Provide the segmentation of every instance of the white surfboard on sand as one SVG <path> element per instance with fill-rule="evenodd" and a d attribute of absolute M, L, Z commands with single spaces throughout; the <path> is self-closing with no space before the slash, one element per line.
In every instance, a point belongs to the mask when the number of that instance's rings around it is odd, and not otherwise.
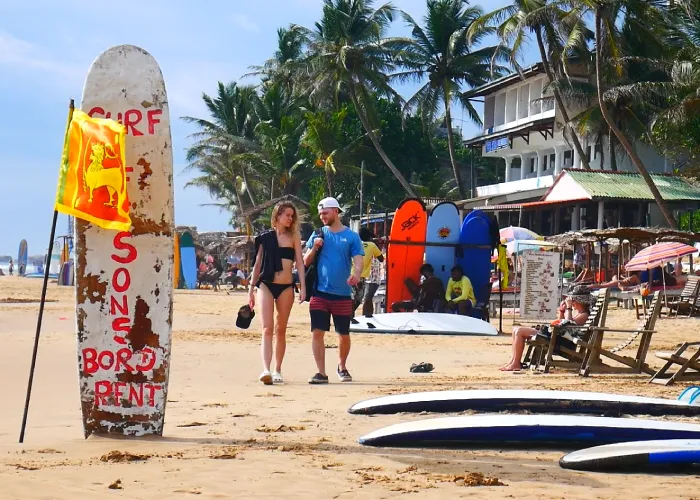
<path fill-rule="evenodd" d="M 586 414 L 617 416 L 628 414 L 637 414 L 661 416 L 666 415 L 700 416 L 700 405 L 677 400 L 591 392 L 560 391 L 550 390 L 452 390 L 447 391 L 421 392 L 380 397 L 359 402 L 352 406 L 348 411 L 353 414 L 392 414 L 404 412 L 431 412 L 440 413 L 469 411 L 492 412 L 516 412 Z"/>
<path fill-rule="evenodd" d="M 440 418 L 401 423 L 377 430 L 360 438 L 360 444 L 375 446 L 414 447 L 466 447 L 470 445 L 486 446 L 519 445 L 541 445 L 545 444 L 570 445 L 585 443 L 592 445 L 607 444 L 622 442 L 667 439 L 700 439 L 700 425 L 668 421 L 567 415 L 516 415 L 491 414 Z"/>
<path fill-rule="evenodd" d="M 667 468 L 700 464 L 700 439 L 685 440 L 671 439 L 669 440 L 630 442 L 599 446 L 580 450 L 570 453 L 562 457 L 559 462 L 562 468 L 591 471 L 606 471 L 629 470 L 638 471 L 642 469 Z"/>
<path fill-rule="evenodd" d="M 104 229 L 80 219 L 75 220 L 75 273 L 79 370 L 81 402 L 85 435 L 111 433 L 127 435 L 162 434 L 167 397 L 172 325 L 173 203 L 172 148 L 169 109 L 164 80 L 157 62 L 143 49 L 130 45 L 121 45 L 106 50 L 93 62 L 84 85 L 81 110 L 93 117 L 120 120 L 127 128 L 125 161 L 132 227 L 127 233 Z M 95 199 L 108 193 L 95 191 Z"/>
<path fill-rule="evenodd" d="M 399 334 L 418 335 L 495 336 L 499 334 L 495 327 L 484 321 L 466 316 L 444 313 L 403 312 L 405 313 L 392 313 L 376 314 L 370 318 L 360 315 L 355 317 L 350 327 L 350 331 L 354 333 Z"/>

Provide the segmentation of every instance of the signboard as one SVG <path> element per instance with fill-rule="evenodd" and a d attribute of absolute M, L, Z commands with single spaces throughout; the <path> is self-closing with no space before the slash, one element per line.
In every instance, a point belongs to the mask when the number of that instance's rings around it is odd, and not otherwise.
<path fill-rule="evenodd" d="M 485 144 L 485 153 L 487 153 L 502 149 L 509 147 L 510 143 L 509 138 L 506 136 L 486 141 Z"/>
<path fill-rule="evenodd" d="M 547 322 L 555 319 L 561 296 L 560 280 L 561 260 L 561 254 L 556 252 L 530 251 L 522 254 L 523 266 L 521 284 L 520 317 Z"/>
<path fill-rule="evenodd" d="M 78 357 L 82 414 L 85 435 L 111 433 L 127 435 L 162 434 L 167 396 L 170 357 L 172 314 L 173 222 L 172 148 L 168 104 L 164 82 L 159 66 L 150 54 L 135 46 L 125 45 L 108 49 L 92 63 L 83 91 L 81 110 L 91 116 L 119 120 L 127 127 L 126 150 L 127 188 L 131 205 L 130 213 L 132 224 L 130 230 L 121 232 L 101 228 L 79 218 L 75 222 L 75 268 Z M 94 203 L 105 203 L 110 195 L 109 186 L 105 182 L 94 189 Z"/>

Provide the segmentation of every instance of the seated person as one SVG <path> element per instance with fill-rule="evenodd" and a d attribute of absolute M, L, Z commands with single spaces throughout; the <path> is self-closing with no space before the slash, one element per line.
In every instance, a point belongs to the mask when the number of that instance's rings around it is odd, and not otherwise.
<path fill-rule="evenodd" d="M 619 276 L 615 275 L 610 281 L 602 283 L 589 285 L 588 287 L 590 290 L 604 288 L 617 288 L 623 291 L 628 290 L 640 285 L 642 281 L 637 273 L 631 273 L 625 274 L 625 269 L 623 265 L 621 268 L 622 273 Z"/>
<path fill-rule="evenodd" d="M 593 298 L 585 285 L 579 285 L 572 290 L 565 300 L 563 311 L 559 309 L 556 323 L 565 320 L 571 321 L 579 326 L 583 326 L 588 319 L 591 305 L 595 302 L 595 298 Z M 540 330 L 536 328 L 522 326 L 514 327 L 512 339 L 512 355 L 510 361 L 499 369 L 502 371 L 517 371 L 522 368 L 521 359 L 524 349 L 525 343 L 527 339 L 536 337 Z"/>
<path fill-rule="evenodd" d="M 576 277 L 573 281 L 573 283 L 583 283 L 590 282 L 594 281 L 595 275 L 594 271 L 590 270 L 584 267 L 583 269 Z"/>
<path fill-rule="evenodd" d="M 392 312 L 411 312 L 416 309 L 420 312 L 433 312 L 436 308 L 436 302 L 442 302 L 444 294 L 444 286 L 441 280 L 434 275 L 434 269 L 432 265 L 428 264 L 424 264 L 420 269 L 421 275 L 421 282 L 418 286 L 412 279 L 408 278 L 405 281 L 406 286 L 411 292 L 414 298 L 409 301 L 394 302 L 391 306 Z"/>
<path fill-rule="evenodd" d="M 463 274 L 463 269 L 459 266 L 454 266 L 451 271 L 451 277 L 449 281 L 445 295 L 445 300 L 447 301 L 446 308 L 449 312 L 457 312 L 461 315 L 469 315 L 471 309 L 476 303 L 476 301 L 472 285 L 468 277 Z"/>

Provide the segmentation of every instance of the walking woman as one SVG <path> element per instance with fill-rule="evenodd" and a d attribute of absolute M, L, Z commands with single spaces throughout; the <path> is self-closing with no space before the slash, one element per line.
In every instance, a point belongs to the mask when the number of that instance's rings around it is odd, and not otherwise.
<path fill-rule="evenodd" d="M 261 351 L 264 370 L 258 379 L 264 384 L 283 383 L 282 364 L 286 348 L 286 330 L 290 313 L 294 302 L 294 281 L 292 272 L 294 263 L 298 271 L 300 287 L 299 302 L 303 303 L 306 293 L 300 235 L 298 225 L 298 213 L 295 206 L 288 202 L 280 202 L 273 209 L 271 220 L 272 229 L 255 238 L 256 256 L 249 291 L 249 305 L 253 310 L 256 305 L 256 297 L 255 288 L 257 288 L 257 299 L 262 327 Z M 275 339 L 275 364 L 273 373 L 271 369 L 273 350 L 273 332 Z"/>

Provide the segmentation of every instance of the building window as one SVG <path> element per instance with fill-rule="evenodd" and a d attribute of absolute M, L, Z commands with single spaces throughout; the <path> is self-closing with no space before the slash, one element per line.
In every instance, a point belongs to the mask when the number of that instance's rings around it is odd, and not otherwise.
<path fill-rule="evenodd" d="M 555 165 L 555 160 L 556 156 L 555 153 L 553 153 L 549 155 L 549 164 L 551 169 L 554 170 L 556 163 Z"/>
<path fill-rule="evenodd" d="M 573 152 L 572 150 L 568 150 L 564 152 L 564 165 L 568 167 L 574 166 L 573 165 Z"/>
<path fill-rule="evenodd" d="M 536 157 L 535 159 L 534 157 L 530 159 L 530 171 L 531 173 L 535 172 L 535 165 Z"/>

